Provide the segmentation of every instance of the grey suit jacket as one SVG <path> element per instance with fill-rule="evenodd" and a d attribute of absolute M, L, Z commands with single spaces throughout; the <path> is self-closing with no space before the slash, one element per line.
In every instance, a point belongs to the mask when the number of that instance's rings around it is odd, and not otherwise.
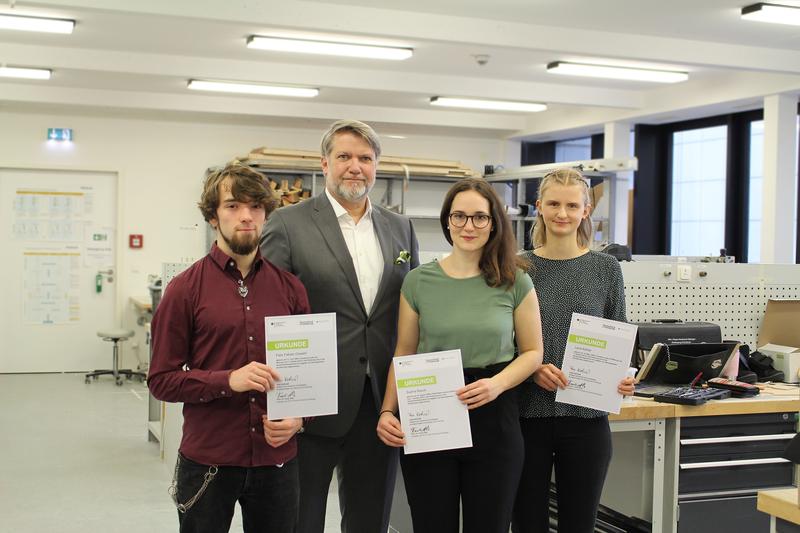
<path fill-rule="evenodd" d="M 418 264 L 418 246 L 413 227 L 409 219 L 373 204 L 372 221 L 385 260 L 381 282 L 369 315 L 366 313 L 352 260 L 330 202 L 324 192 L 309 200 L 277 210 L 270 215 L 261 240 L 261 254 L 275 265 L 296 275 L 307 288 L 312 313 L 335 312 L 338 338 L 338 415 L 319 417 L 308 423 L 306 432 L 331 437 L 340 437 L 347 433 L 352 425 L 360 405 L 368 360 L 373 390 L 379 406 L 384 394 L 389 366 L 395 349 L 397 319 L 400 289 L 405 275 Z M 394 263 L 403 250 L 411 254 L 410 260 L 401 264 Z"/>

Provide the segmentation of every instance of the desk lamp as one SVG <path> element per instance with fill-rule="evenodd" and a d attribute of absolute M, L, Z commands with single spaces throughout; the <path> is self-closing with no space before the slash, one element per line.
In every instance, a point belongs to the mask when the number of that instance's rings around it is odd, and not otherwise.
<path fill-rule="evenodd" d="M 789 460 L 796 465 L 800 463 L 800 433 L 798 433 L 789 443 L 783 454 L 784 458 Z M 798 480 L 798 502 L 798 507 L 800 507 L 800 480 Z"/>

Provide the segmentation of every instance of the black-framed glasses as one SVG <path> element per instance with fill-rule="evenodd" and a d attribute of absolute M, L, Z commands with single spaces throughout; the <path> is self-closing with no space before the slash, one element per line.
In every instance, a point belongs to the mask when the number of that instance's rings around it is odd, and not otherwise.
<path fill-rule="evenodd" d="M 490 215 L 482 213 L 477 213 L 473 215 L 467 215 L 461 212 L 452 212 L 449 216 L 449 221 L 452 226 L 459 228 L 461 228 L 465 226 L 468 220 L 471 220 L 474 228 L 481 229 L 488 226 L 492 219 Z"/>

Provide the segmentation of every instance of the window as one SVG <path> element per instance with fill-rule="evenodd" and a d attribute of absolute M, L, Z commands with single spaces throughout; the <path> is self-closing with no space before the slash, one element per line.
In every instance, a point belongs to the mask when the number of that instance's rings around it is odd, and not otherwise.
<path fill-rule="evenodd" d="M 566 162 L 588 160 L 592 159 L 591 155 L 592 151 L 592 141 L 591 137 L 582 138 L 555 142 L 555 162 Z"/>
<path fill-rule="evenodd" d="M 764 125 L 763 119 L 750 122 L 750 139 L 749 186 L 750 192 L 749 196 L 748 239 L 747 262 L 752 263 L 760 262 L 762 212 L 763 186 Z M 795 211 L 794 227 L 797 227 L 797 211 Z M 797 129 L 800 134 L 800 117 L 798 117 Z"/>
<path fill-rule="evenodd" d="M 671 224 L 671 255 L 688 256 L 717 255 L 725 245 L 726 160 L 727 125 L 679 131 L 672 133 L 672 172 L 671 181 L 672 189 Z"/>
<path fill-rule="evenodd" d="M 764 126 L 763 120 L 750 122 L 750 142 L 749 181 L 748 236 L 747 263 L 760 263 L 762 207 L 763 180 Z"/>

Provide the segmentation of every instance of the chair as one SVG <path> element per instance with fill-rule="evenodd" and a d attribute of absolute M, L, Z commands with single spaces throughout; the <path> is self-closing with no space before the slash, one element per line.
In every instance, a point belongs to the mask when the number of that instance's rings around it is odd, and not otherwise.
<path fill-rule="evenodd" d="M 90 383 L 92 377 L 96 380 L 98 376 L 108 374 L 113 375 L 117 386 L 122 386 L 124 375 L 128 380 L 135 376 L 142 382 L 147 376 L 142 372 L 135 371 L 130 369 L 119 369 L 119 351 L 120 353 L 119 343 L 124 341 L 134 336 L 134 331 L 123 329 L 108 329 L 98 331 L 97 335 L 105 341 L 113 342 L 113 366 L 111 370 L 106 369 L 100 370 L 96 370 L 85 375 L 85 383 Z"/>

